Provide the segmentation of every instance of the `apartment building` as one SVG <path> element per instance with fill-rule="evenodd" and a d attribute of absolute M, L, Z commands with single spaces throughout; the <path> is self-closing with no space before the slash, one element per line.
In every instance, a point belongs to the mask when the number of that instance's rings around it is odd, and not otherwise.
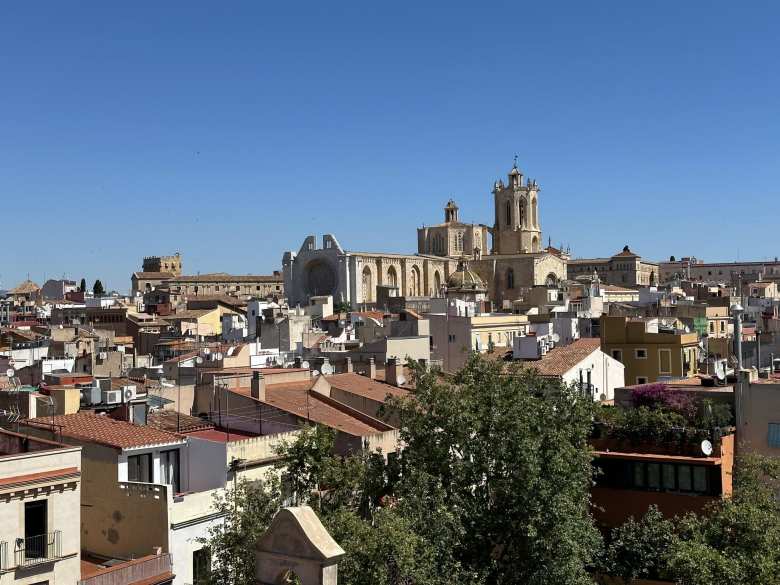
<path fill-rule="evenodd" d="M 198 538 L 207 536 L 209 528 L 223 520 L 212 508 L 215 490 L 225 488 L 226 469 L 212 459 L 211 444 L 204 440 L 113 419 L 108 416 L 80 412 L 75 414 L 43 417 L 26 421 L 25 428 L 32 434 L 47 438 L 58 437 L 62 442 L 81 448 L 83 476 L 81 495 L 81 549 L 88 555 L 102 558 L 131 559 L 149 556 L 159 551 L 170 554 L 175 585 L 193 584 L 193 574 L 203 555 Z M 80 502 L 73 500 L 72 507 L 77 510 Z M 75 521 L 70 528 L 77 533 Z"/>
<path fill-rule="evenodd" d="M 672 379 L 694 377 L 698 371 L 699 349 L 699 337 L 697 333 L 685 333 L 678 330 L 664 329 L 656 318 L 630 318 L 623 316 L 611 316 L 603 315 L 600 322 L 601 350 L 625 365 L 625 379 L 627 384 L 642 384 L 663 379 Z"/>
<path fill-rule="evenodd" d="M 69 446 L 0 429 L 0 582 L 24 585 L 36 585 L 77 582 L 80 576 L 80 537 L 81 449 L 77 446 Z"/>

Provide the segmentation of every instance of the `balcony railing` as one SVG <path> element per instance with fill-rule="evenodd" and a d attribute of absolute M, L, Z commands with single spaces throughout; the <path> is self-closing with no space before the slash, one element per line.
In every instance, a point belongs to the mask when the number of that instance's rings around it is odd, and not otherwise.
<path fill-rule="evenodd" d="M 23 567 L 51 561 L 61 558 L 61 531 L 55 531 L 48 533 L 26 538 L 17 538 L 15 545 L 14 556 L 15 566 L 19 567 Z"/>

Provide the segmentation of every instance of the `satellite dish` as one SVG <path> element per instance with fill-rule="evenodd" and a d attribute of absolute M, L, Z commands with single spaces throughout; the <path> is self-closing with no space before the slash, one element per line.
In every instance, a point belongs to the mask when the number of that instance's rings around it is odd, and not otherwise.
<path fill-rule="evenodd" d="M 711 442 L 710 441 L 705 439 L 701 443 L 701 449 L 702 453 L 706 456 L 710 456 L 711 455 L 713 451 L 713 447 Z"/>
<path fill-rule="evenodd" d="M 333 366 L 329 364 L 323 364 L 321 368 L 321 373 L 324 375 L 331 375 L 334 373 L 333 370 Z"/>
<path fill-rule="evenodd" d="M 318 371 L 314 370 L 312 373 L 312 376 L 316 377 L 317 376 L 320 374 Z"/>
<path fill-rule="evenodd" d="M 210 349 L 208 348 L 204 348 L 203 351 L 204 355 L 209 355 L 210 353 Z"/>
<path fill-rule="evenodd" d="M 401 375 L 397 377 L 397 385 L 400 386 L 401 386 L 406 383 L 406 379 L 405 376 Z"/>
<path fill-rule="evenodd" d="M 6 376 L 9 378 L 14 377 L 15 373 L 15 370 L 12 368 L 8 368 L 6 371 Z"/>
<path fill-rule="evenodd" d="M 219 352 L 214 356 L 215 358 L 215 360 L 219 361 L 223 359 L 224 356 L 223 355 L 221 352 Z"/>
<path fill-rule="evenodd" d="M 305 361 L 301 363 L 301 367 L 304 369 L 309 369 L 310 367 L 310 365 L 308 361 Z"/>
<path fill-rule="evenodd" d="M 560 338 L 559 334 L 555 333 L 553 333 L 551 337 L 551 338 L 554 343 L 558 343 L 560 340 Z"/>

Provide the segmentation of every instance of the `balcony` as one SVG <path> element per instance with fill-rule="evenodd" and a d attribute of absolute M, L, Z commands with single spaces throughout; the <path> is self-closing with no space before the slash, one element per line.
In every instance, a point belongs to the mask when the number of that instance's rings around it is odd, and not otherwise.
<path fill-rule="evenodd" d="M 62 558 L 61 547 L 61 533 L 60 530 L 27 538 L 17 538 L 15 542 L 14 553 L 14 563 L 16 567 L 25 567 L 53 561 Z"/>

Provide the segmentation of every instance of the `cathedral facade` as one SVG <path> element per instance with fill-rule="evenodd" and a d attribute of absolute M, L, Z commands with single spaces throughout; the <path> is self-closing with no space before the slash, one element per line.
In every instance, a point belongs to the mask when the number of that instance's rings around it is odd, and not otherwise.
<path fill-rule="evenodd" d="M 489 297 L 497 308 L 507 307 L 533 286 L 556 286 L 567 277 L 567 256 L 554 248 L 542 249 L 542 232 L 539 217 L 539 184 L 534 180 L 526 179 L 516 165 L 508 172 L 506 184 L 502 179 L 495 182 L 492 191 L 494 206 L 494 222 L 492 227 L 480 224 L 463 224 L 458 219 L 459 207 L 451 200 L 445 205 L 445 223 L 418 229 L 418 252 L 452 258 L 470 257 L 470 268 L 487 284 Z M 488 236 L 492 237 L 492 246 L 488 246 Z"/>
<path fill-rule="evenodd" d="M 322 245 L 318 247 L 315 236 L 307 236 L 298 252 L 286 252 L 282 259 L 285 289 L 290 306 L 307 305 L 313 296 L 332 295 L 335 303 L 349 303 L 355 308 L 374 305 L 377 301 L 377 287 L 389 287 L 396 290 L 398 296 L 412 297 L 439 296 L 450 272 L 455 269 L 457 263 L 454 259 L 438 256 L 345 251 L 333 235 L 327 234 L 322 237 Z"/>
<path fill-rule="evenodd" d="M 497 309 L 508 308 L 533 286 L 556 286 L 567 277 L 567 256 L 552 248 L 541 249 L 542 233 L 539 218 L 539 186 L 536 181 L 526 180 L 515 164 L 508 175 L 506 184 L 503 180 L 496 181 L 492 191 L 495 213 L 493 226 L 460 222 L 458 205 L 450 199 L 444 208 L 444 222 L 417 229 L 418 254 L 396 254 L 348 251 L 343 249 L 334 236 L 325 234 L 319 247 L 314 236 L 307 237 L 298 252 L 288 251 L 283 255 L 284 289 L 291 306 L 308 304 L 313 296 L 332 295 L 335 302 L 351 303 L 354 308 L 369 306 L 377 302 L 377 287 L 388 287 L 395 290 L 398 296 L 411 297 L 442 296 L 451 273 L 456 270 L 460 260 L 467 259 L 471 270 L 485 283 L 489 297 Z"/>

